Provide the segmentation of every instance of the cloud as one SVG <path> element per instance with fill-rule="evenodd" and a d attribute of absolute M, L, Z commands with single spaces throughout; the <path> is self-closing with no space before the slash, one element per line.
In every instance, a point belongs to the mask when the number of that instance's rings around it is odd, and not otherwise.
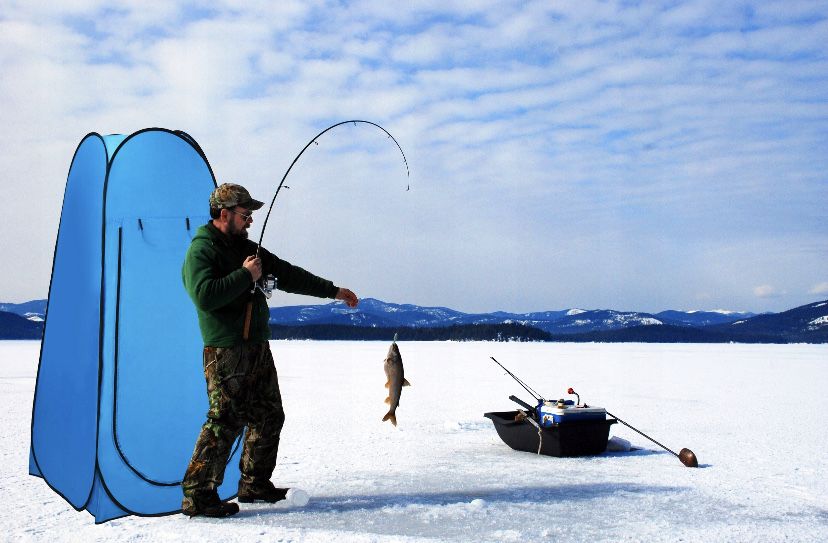
<path fill-rule="evenodd" d="M 770 285 L 763 285 L 754 287 L 753 291 L 755 296 L 759 298 L 774 298 L 779 297 L 785 294 L 785 293 Z"/>
<path fill-rule="evenodd" d="M 809 292 L 809 294 L 824 295 L 828 294 L 828 282 L 821 282 L 813 287 Z"/>
<path fill-rule="evenodd" d="M 784 10 L 760 4 L 751 8 L 704 0 L 675 4 L 609 2 L 519 3 L 426 0 L 401 4 L 294 2 L 220 2 L 198 10 L 191 3 L 126 1 L 113 4 L 90 0 L 65 6 L 18 2 L 9 6 L 0 22 L 0 99 L 5 106 L 0 151 L 5 190 L 30 193 L 42 211 L 36 228 L 26 223 L 26 210 L 11 206 L 4 221 L 2 274 L 10 294 L 25 289 L 31 298 L 45 293 L 66 170 L 77 142 L 89 131 L 127 132 L 154 125 L 186 130 L 200 142 L 219 178 L 243 180 L 255 194 L 268 194 L 306 140 L 332 122 L 354 117 L 378 121 L 398 137 L 412 165 L 412 210 L 388 212 L 387 193 L 359 192 L 362 208 L 342 217 L 326 194 L 341 187 L 393 186 L 398 172 L 393 153 L 361 127 L 333 133 L 297 166 L 289 210 L 293 218 L 314 216 L 400 225 L 392 215 L 409 217 L 418 231 L 402 262 L 419 273 L 420 286 L 397 290 L 391 277 L 371 279 L 398 301 L 423 301 L 466 308 L 489 303 L 494 307 L 616 306 L 616 297 L 632 308 L 656 278 L 709 277 L 708 269 L 726 265 L 703 258 L 708 245 L 760 246 L 763 255 L 790 254 L 804 236 L 817 248 L 812 256 L 794 255 L 790 269 L 811 269 L 828 255 L 823 203 L 828 200 L 828 116 L 828 58 L 821 52 L 828 23 L 819 3 L 787 2 Z M 516 287 L 500 300 L 482 301 L 473 286 L 521 274 L 517 266 L 502 257 L 486 276 L 480 264 L 505 251 L 519 262 L 524 250 L 542 270 L 554 270 L 562 249 L 570 263 L 563 275 L 536 274 L 522 295 Z M 774 274 L 771 257 L 756 263 L 756 277 L 718 281 L 715 286 L 696 283 L 684 294 L 676 284 L 659 284 L 658 299 L 685 296 L 674 305 L 693 305 L 695 292 L 716 292 L 728 282 L 728 295 L 739 300 L 745 285 L 773 281 L 779 293 L 801 291 Z M 335 271 L 339 245 L 355 241 L 336 237 L 360 228 L 338 228 L 319 220 L 319 266 Z M 614 291 L 583 283 L 582 269 L 600 270 L 610 245 L 613 261 L 627 263 Z M 671 258 L 636 267 L 648 255 L 663 255 L 669 244 Z M 18 277 L 20 268 L 42 270 L 37 278 Z M 557 293 L 533 299 L 554 279 Z M 421 269 L 436 253 L 449 260 Z M 740 250 L 734 268 L 754 257 Z M 709 302 L 732 307 L 727 298 Z"/>

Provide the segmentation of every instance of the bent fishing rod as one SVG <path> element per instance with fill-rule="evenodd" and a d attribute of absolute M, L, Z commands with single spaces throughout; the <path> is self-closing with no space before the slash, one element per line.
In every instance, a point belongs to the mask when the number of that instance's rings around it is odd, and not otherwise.
<path fill-rule="evenodd" d="M 406 169 L 406 175 L 410 178 L 410 169 L 404 152 L 396 138 L 382 126 L 371 121 L 357 119 L 353 119 L 336 123 L 326 128 L 313 137 L 301 150 L 295 157 L 283 176 L 273 197 L 263 224 L 255 255 L 258 258 L 266 227 L 276 199 L 293 167 L 308 148 L 313 144 L 318 145 L 318 140 L 321 136 L 337 127 L 351 123 L 355 126 L 359 124 L 367 124 L 376 127 L 386 134 L 395 144 L 401 153 Z M 269 298 L 276 281 L 270 282 L 270 278 L 262 277 L 259 281 L 254 282 L 251 295 L 259 288 L 266 298 Z M 252 300 L 247 303 L 243 332 L 243 338 L 248 339 L 249 331 L 252 315 Z"/>
<path fill-rule="evenodd" d="M 267 224 L 273 208 L 275 201 L 284 185 L 285 181 L 293 167 L 308 148 L 313 144 L 318 145 L 318 138 L 337 127 L 351 123 L 355 126 L 359 123 L 373 126 L 379 129 L 387 135 L 395 143 L 401 154 L 406 168 L 406 175 L 410 178 L 410 172 L 406 157 L 402 148 L 394 136 L 384 128 L 378 124 L 371 121 L 357 119 L 338 122 L 326 128 L 320 132 L 309 141 L 295 157 L 283 176 L 277 188 L 266 215 L 258 243 L 256 255 L 258 257 Z"/>

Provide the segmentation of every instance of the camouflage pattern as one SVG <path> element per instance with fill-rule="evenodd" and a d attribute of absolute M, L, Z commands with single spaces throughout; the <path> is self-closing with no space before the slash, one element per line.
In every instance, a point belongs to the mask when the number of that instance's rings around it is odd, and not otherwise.
<path fill-rule="evenodd" d="M 182 508 L 188 510 L 216 491 L 223 481 L 225 467 L 236 438 L 247 427 L 243 450 L 240 461 L 241 484 L 254 485 L 269 482 L 275 467 L 280 434 L 285 418 L 274 362 L 268 342 L 241 344 L 229 348 L 204 347 L 204 366 L 209 402 L 207 417 L 196 443 L 193 455 L 182 482 L 184 497 Z"/>
<path fill-rule="evenodd" d="M 215 209 L 230 208 L 239 205 L 251 210 L 256 210 L 261 208 L 264 204 L 263 202 L 253 199 L 247 190 L 240 185 L 231 183 L 224 183 L 216 188 L 209 197 L 210 207 Z"/>

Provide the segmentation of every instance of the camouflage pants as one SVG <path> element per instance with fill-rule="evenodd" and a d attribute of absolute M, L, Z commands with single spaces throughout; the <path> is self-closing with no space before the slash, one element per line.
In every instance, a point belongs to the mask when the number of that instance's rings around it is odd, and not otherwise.
<path fill-rule="evenodd" d="M 214 492 L 222 483 L 226 464 L 237 436 L 247 427 L 240 463 L 241 482 L 252 484 L 269 481 L 275 467 L 280 433 L 285 419 L 274 361 L 268 343 L 238 345 L 228 348 L 204 347 L 204 369 L 209 400 L 209 410 L 182 483 L 185 507 L 189 501 Z"/>

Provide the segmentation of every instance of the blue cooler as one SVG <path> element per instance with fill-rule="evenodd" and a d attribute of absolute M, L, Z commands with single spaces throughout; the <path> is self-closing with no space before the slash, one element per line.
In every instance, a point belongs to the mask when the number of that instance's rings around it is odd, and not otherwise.
<path fill-rule="evenodd" d="M 545 402 L 537 407 L 540 426 L 547 428 L 554 426 L 552 425 L 566 424 L 570 422 L 601 421 L 606 419 L 606 409 L 599 407 L 595 407 L 575 406 L 571 401 L 563 404 L 560 402 Z"/>

